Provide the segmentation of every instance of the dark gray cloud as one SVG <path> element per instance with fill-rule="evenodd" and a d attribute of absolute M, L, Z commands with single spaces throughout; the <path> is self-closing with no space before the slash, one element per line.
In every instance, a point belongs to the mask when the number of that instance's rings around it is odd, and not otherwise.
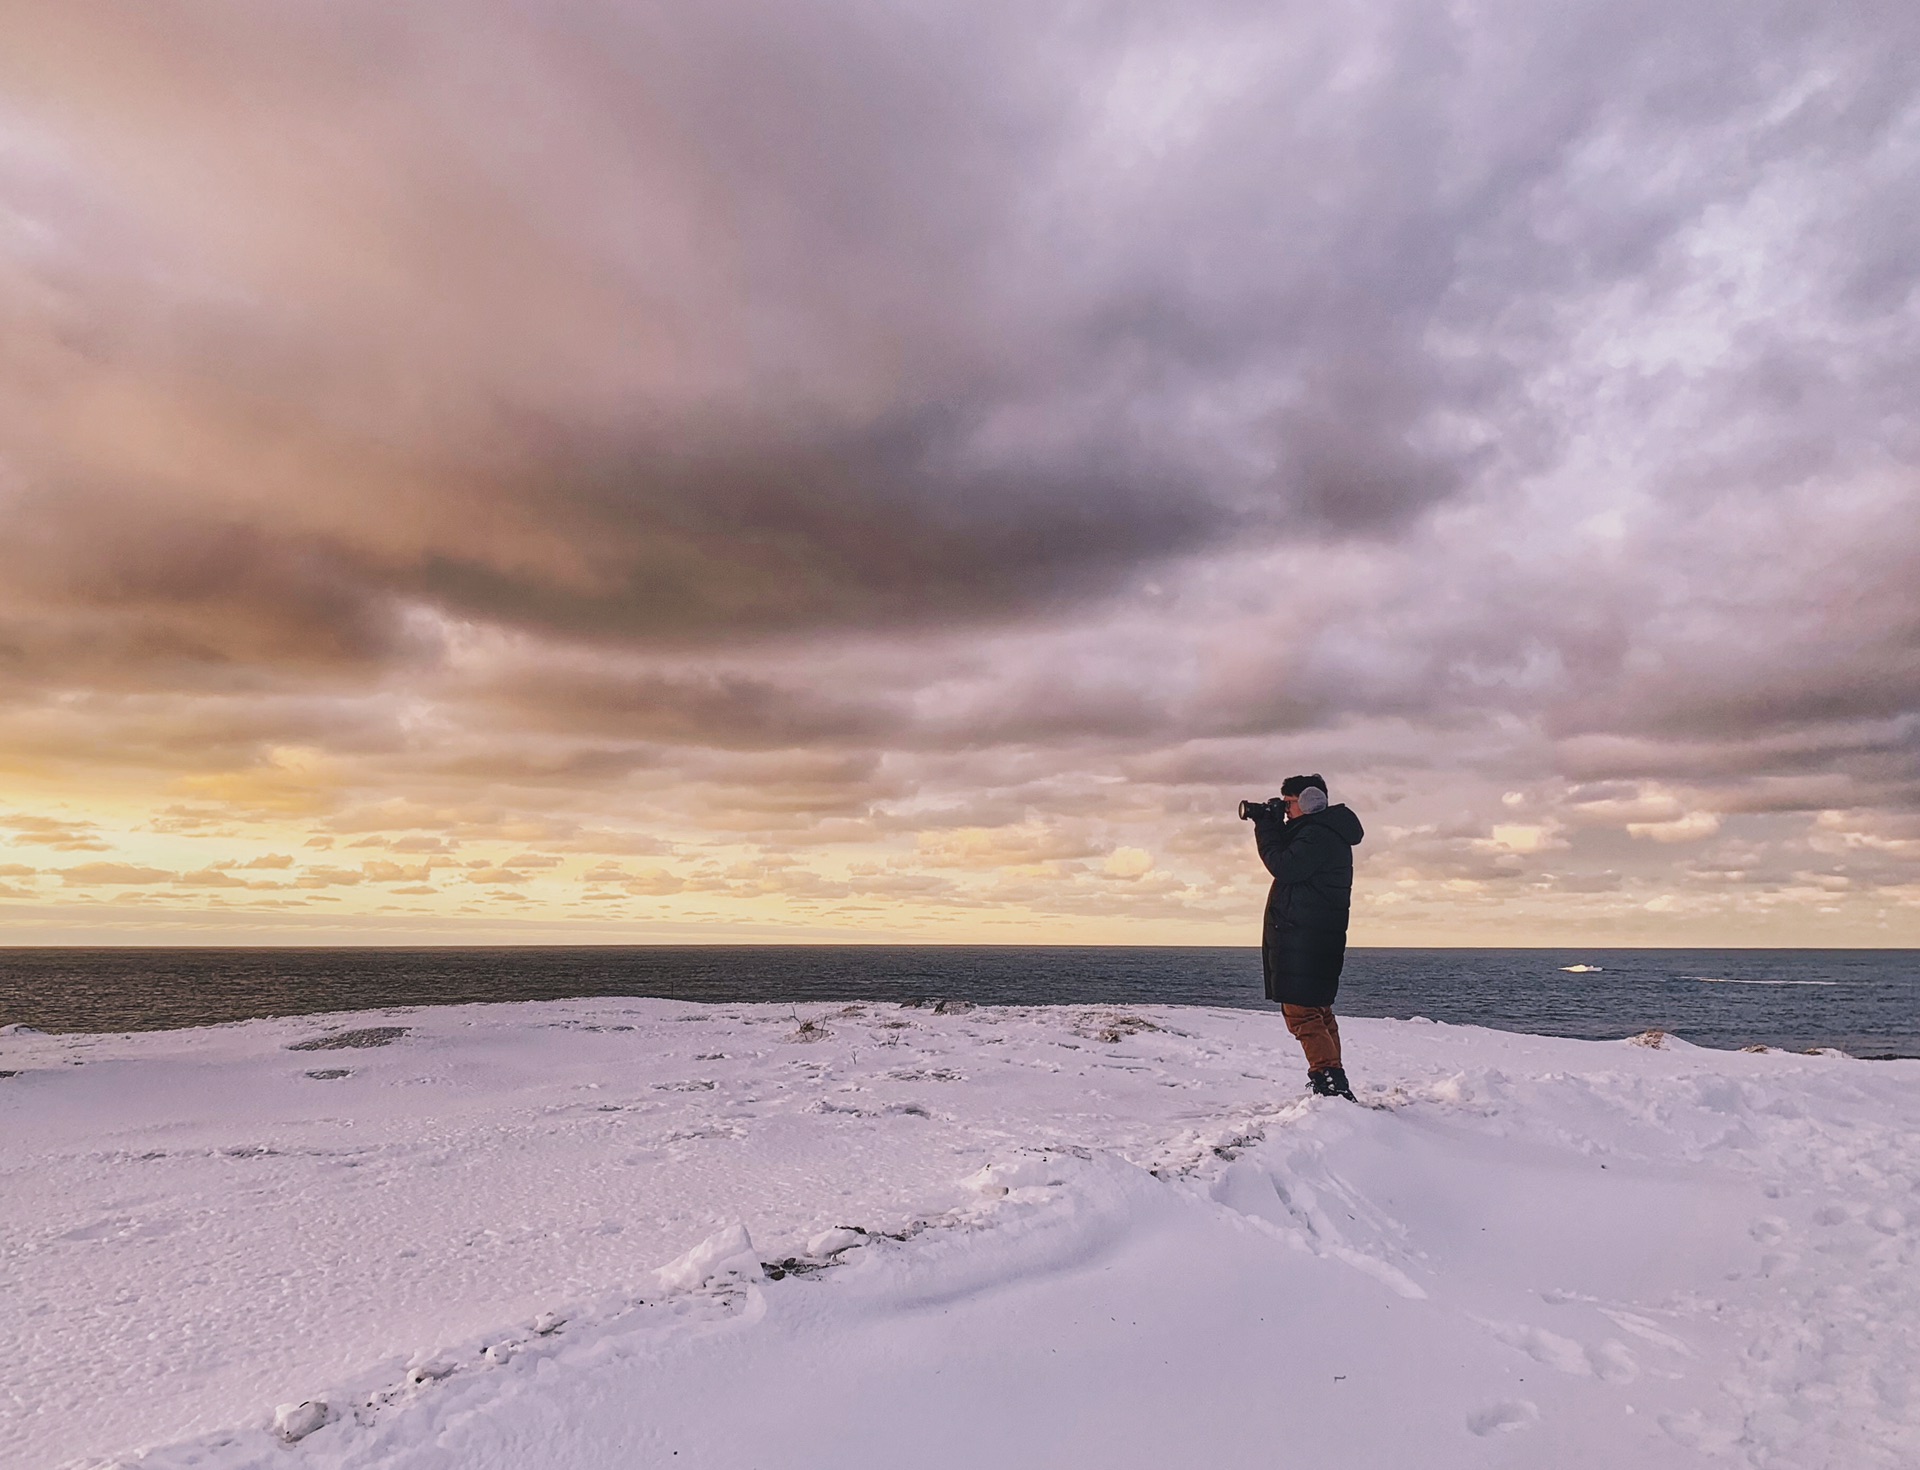
<path fill-rule="evenodd" d="M 15 464 L 13 568 L 40 607 L 83 609 L 124 663 L 382 663 L 407 655 L 398 602 L 596 640 L 714 640 L 821 626 L 1032 616 L 1174 554 L 1274 535 L 1398 537 L 1421 512 L 1557 458 L 1580 422 L 1540 396 L 1595 302 L 1624 289 L 1656 316 L 1702 284 L 1692 233 L 1815 170 L 1858 173 L 1816 216 L 1819 275 L 1712 375 L 1743 426 L 1651 471 L 1713 486 L 1818 472 L 1869 422 L 1883 448 L 1911 454 L 1899 383 L 1913 344 L 1883 330 L 1911 295 L 1910 214 L 1868 184 L 1891 169 L 1913 82 L 1901 7 L 1812 16 L 1790 6 L 1282 7 L 1089 7 L 1046 22 L 1015 10 L 495 5 L 456 15 L 368 6 L 141 16 L 81 4 L 10 21 L 15 207 L 48 240 L 14 250 L 16 423 L 40 415 Z M 17 648 L 62 658 L 62 632 L 27 624 Z M 1836 315 L 1860 331 L 1842 357 L 1817 351 Z"/>

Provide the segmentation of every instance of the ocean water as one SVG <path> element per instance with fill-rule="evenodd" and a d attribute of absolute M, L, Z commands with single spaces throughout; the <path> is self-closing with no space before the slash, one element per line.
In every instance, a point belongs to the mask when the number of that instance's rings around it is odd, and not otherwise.
<path fill-rule="evenodd" d="M 631 995 L 709 1002 L 919 1001 L 949 999 L 985 1004 L 1182 1004 L 1263 1008 L 1258 951 L 1250 948 L 902 946 L 718 946 L 386 949 L 0 949 L 0 1022 L 51 1031 L 109 1032 L 204 1025 L 268 1016 L 438 1004 Z M 1920 951 L 1853 950 L 1351 949 L 1337 1007 L 1344 1015 L 1412 1017 L 1579 1038 L 1617 1038 L 1654 1027 L 1706 1046 L 1835 1047 L 1862 1057 L 1920 1056 Z"/>

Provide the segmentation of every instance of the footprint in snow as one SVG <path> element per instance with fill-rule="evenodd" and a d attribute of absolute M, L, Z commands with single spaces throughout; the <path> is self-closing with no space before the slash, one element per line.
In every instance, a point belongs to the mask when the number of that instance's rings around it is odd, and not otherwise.
<path fill-rule="evenodd" d="M 1588 1349 L 1588 1358 L 1595 1376 L 1609 1383 L 1622 1384 L 1631 1383 L 1639 1377 L 1640 1370 L 1637 1358 L 1625 1345 L 1614 1339 L 1609 1339 L 1596 1347 Z"/>
<path fill-rule="evenodd" d="M 1482 1408 L 1467 1416 L 1467 1427 L 1474 1435 L 1483 1437 L 1524 1428 L 1538 1421 L 1540 1416 L 1537 1406 L 1528 1400 L 1505 1400 Z"/>
<path fill-rule="evenodd" d="M 1551 1331 L 1521 1323 L 1487 1323 L 1491 1333 L 1497 1340 L 1526 1354 L 1536 1362 L 1568 1375 L 1585 1376 L 1594 1372 L 1588 1353 L 1578 1342 Z"/>

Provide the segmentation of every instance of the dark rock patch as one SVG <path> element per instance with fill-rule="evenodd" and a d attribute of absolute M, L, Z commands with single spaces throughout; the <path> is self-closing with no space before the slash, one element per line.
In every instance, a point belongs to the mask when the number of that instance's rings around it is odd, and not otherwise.
<path fill-rule="evenodd" d="M 287 1049 L 296 1052 L 373 1048 L 389 1045 L 409 1034 L 410 1027 L 386 1026 L 350 1030 L 289 1045 Z"/>

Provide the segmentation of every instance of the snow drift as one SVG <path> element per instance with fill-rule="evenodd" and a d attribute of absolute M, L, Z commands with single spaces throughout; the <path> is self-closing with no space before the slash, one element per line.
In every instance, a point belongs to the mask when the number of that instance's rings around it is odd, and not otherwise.
<path fill-rule="evenodd" d="M 1653 1035 L 1641 1045 L 1563 1041 L 1417 1022 L 1345 1021 L 1362 1106 L 1301 1097 L 1301 1063 L 1276 1014 L 1217 1011 L 724 1006 L 596 1000 L 283 1020 L 142 1036 L 0 1036 L 0 1221 L 8 1314 L 0 1318 L 0 1464 L 38 1470 L 55 1465 L 432 1467 L 1140 1465 L 1908 1466 L 1919 1462 L 1920 1064 L 1706 1051 Z"/>

